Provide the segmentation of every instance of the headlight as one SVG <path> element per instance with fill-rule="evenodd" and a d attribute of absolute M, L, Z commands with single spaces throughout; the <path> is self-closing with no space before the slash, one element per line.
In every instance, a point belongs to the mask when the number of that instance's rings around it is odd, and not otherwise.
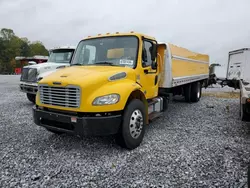
<path fill-rule="evenodd" d="M 250 103 L 250 98 L 246 99 L 246 102 L 249 103 Z"/>
<path fill-rule="evenodd" d="M 108 95 L 102 96 L 95 98 L 95 99 L 92 104 L 95 105 L 108 105 L 117 103 L 119 101 L 120 97 L 118 94 L 110 94 Z"/>

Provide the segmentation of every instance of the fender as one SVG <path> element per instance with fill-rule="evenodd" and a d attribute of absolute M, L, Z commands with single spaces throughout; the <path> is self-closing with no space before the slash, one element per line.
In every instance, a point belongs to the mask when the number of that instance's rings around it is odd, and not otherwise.
<path fill-rule="evenodd" d="M 142 93 L 142 87 L 133 80 L 129 79 L 126 79 L 122 80 L 112 81 L 103 85 L 97 89 L 92 90 L 92 91 L 88 89 L 88 87 L 82 89 L 81 99 L 81 103 L 80 108 L 69 108 L 65 107 L 65 108 L 54 106 L 55 109 L 78 112 L 94 113 L 109 112 L 122 111 L 125 107 L 128 99 L 131 93 L 136 90 L 140 90 Z M 116 104 L 104 105 L 94 105 L 92 104 L 94 100 L 98 97 L 108 95 L 110 94 L 119 94 L 120 96 L 119 100 Z M 48 105 L 42 104 L 41 105 L 40 98 L 40 94 L 38 90 L 36 97 L 36 103 L 38 106 L 49 107 Z"/>
<path fill-rule="evenodd" d="M 142 87 L 134 81 L 129 79 L 123 79 L 125 80 L 113 81 L 115 82 L 110 82 L 104 85 L 91 93 L 92 94 L 88 97 L 87 104 L 83 104 L 83 106 L 81 110 L 87 112 L 105 112 L 120 111 L 124 110 L 124 108 L 130 95 L 133 91 L 138 90 L 142 91 Z M 97 97 L 106 95 L 111 94 L 115 94 L 113 93 L 121 95 L 118 103 L 110 105 L 97 106 L 93 106 L 92 103 L 95 99 Z"/>

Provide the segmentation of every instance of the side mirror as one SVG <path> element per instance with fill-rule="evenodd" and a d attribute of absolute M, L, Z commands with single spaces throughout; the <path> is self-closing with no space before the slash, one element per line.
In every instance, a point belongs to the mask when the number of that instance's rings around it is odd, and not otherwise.
<path fill-rule="evenodd" d="M 158 65 L 156 61 L 153 61 L 151 65 L 151 67 L 153 70 L 157 70 L 157 67 Z"/>
<path fill-rule="evenodd" d="M 90 50 L 88 49 L 84 49 L 83 60 L 83 62 L 89 62 L 90 56 Z"/>

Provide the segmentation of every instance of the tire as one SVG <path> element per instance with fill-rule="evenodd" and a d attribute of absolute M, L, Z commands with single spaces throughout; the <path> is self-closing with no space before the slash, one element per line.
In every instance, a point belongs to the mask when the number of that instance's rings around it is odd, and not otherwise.
<path fill-rule="evenodd" d="M 200 100 L 202 96 L 202 89 L 203 87 L 201 83 L 200 84 Z"/>
<path fill-rule="evenodd" d="M 46 130 L 55 134 L 58 134 L 59 135 L 64 133 L 57 131 L 47 128 L 46 129 Z"/>
<path fill-rule="evenodd" d="M 190 102 L 191 100 L 191 84 L 188 84 L 184 86 L 184 94 L 185 100 L 186 102 Z"/>
<path fill-rule="evenodd" d="M 163 112 L 165 112 L 168 108 L 168 101 L 167 97 L 163 96 L 160 96 L 163 98 Z"/>
<path fill-rule="evenodd" d="M 191 102 L 198 102 L 200 100 L 201 96 L 201 83 L 199 82 L 195 82 L 191 84 Z"/>
<path fill-rule="evenodd" d="M 241 98 L 242 96 L 240 91 L 240 117 L 241 121 L 249 121 L 249 117 L 247 115 L 245 111 L 245 107 L 244 104 L 242 104 Z"/>
<path fill-rule="evenodd" d="M 35 94 L 31 94 L 27 93 L 27 97 L 29 101 L 35 104 L 36 100 L 36 95 Z"/>
<path fill-rule="evenodd" d="M 241 90 L 240 92 L 240 103 L 239 107 L 240 107 L 239 114 L 241 121 L 242 119 L 242 111 L 241 98 L 242 94 L 241 96 Z"/>
<path fill-rule="evenodd" d="M 242 110 L 240 111 L 241 115 L 241 121 L 245 121 L 248 122 L 249 120 L 249 118 L 245 111 L 245 107 L 242 103 L 240 109 Z"/>
<path fill-rule="evenodd" d="M 145 106 L 142 101 L 141 101 L 137 99 L 132 99 L 126 107 L 123 116 L 123 120 L 121 126 L 121 131 L 120 135 L 117 135 L 117 140 L 119 145 L 130 150 L 137 148 L 141 143 L 143 139 L 145 131 L 146 119 L 146 113 Z M 140 132 L 137 135 L 136 132 Z"/>

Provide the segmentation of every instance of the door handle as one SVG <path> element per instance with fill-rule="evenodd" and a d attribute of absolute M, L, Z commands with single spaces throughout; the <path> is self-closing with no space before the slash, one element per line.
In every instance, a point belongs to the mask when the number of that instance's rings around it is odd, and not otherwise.
<path fill-rule="evenodd" d="M 155 76 L 155 81 L 154 85 L 156 85 L 158 81 L 158 75 Z"/>
<path fill-rule="evenodd" d="M 157 74 L 157 71 L 151 72 L 147 69 L 145 69 L 144 72 L 146 74 Z"/>

